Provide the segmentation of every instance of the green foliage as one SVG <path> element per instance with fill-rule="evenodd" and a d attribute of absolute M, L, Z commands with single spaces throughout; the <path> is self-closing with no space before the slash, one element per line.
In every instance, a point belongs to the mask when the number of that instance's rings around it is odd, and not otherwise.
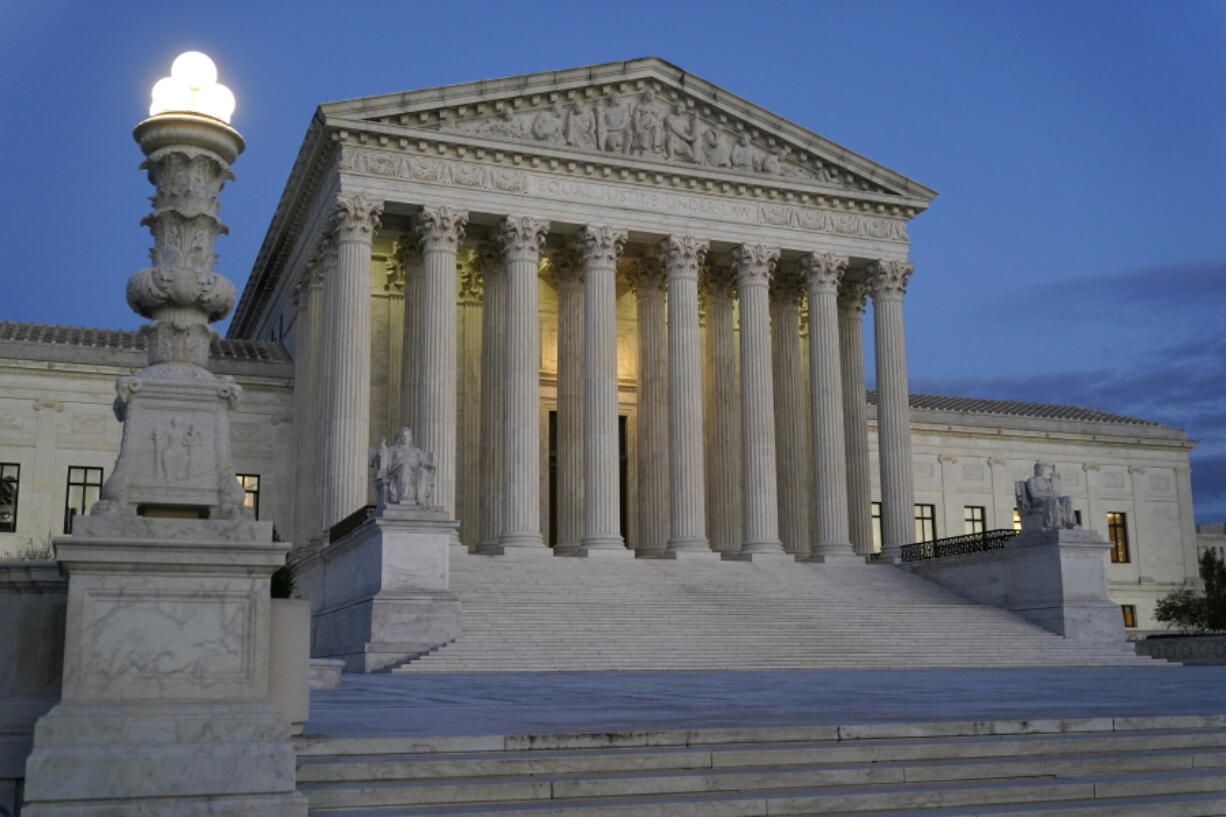
<path fill-rule="evenodd" d="M 1179 588 L 1158 601 L 1154 617 L 1160 622 L 1177 626 L 1190 633 L 1199 634 L 1215 631 L 1226 631 L 1226 562 L 1219 558 L 1214 550 L 1206 548 L 1199 560 L 1199 572 L 1204 588 L 1204 593 L 1190 588 Z"/>

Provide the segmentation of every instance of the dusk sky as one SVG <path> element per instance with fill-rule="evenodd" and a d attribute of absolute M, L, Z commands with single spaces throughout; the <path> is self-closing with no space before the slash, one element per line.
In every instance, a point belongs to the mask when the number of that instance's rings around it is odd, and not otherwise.
<path fill-rule="evenodd" d="M 0 235 L 5 252 L 0 319 L 119 328 L 141 324 L 122 299 L 127 276 L 146 263 L 150 237 L 139 224 L 151 195 L 130 130 L 147 115 L 150 88 L 182 50 L 206 51 L 239 101 L 233 120 L 249 144 L 222 196 L 222 215 L 232 233 L 218 242 L 219 269 L 242 289 L 315 106 L 325 101 L 653 55 L 667 60 L 941 192 L 928 211 L 910 223 L 915 275 L 905 304 L 912 391 L 1072 403 L 1183 426 L 1200 445 L 1191 455 L 1198 522 L 1226 520 L 1226 73 L 1226 2 L 937 2 L 722 2 L 285 2 L 79 2 L 0 0 L 0 147 L 7 158 Z"/>

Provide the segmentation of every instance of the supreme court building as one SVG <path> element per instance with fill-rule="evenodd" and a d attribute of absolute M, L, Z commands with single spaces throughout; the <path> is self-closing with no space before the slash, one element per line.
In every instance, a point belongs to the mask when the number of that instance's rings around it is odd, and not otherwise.
<path fill-rule="evenodd" d="M 297 547 L 325 540 L 330 527 L 370 502 L 369 450 L 407 424 L 417 445 L 435 456 L 435 501 L 459 518 L 461 545 L 496 558 L 548 552 L 581 556 L 692 558 L 796 556 L 825 561 L 886 554 L 917 540 L 1014 526 L 1013 486 L 1039 459 L 1056 463 L 1084 523 L 1123 545 L 1108 567 L 1112 597 L 1150 627 L 1153 601 L 1196 574 L 1187 438 L 1181 429 L 1077 407 L 908 395 L 904 309 L 910 276 L 908 222 L 930 204 L 935 191 L 659 59 L 649 58 L 323 104 L 312 121 L 225 340 L 215 351 L 223 371 L 234 371 L 251 399 L 234 425 L 236 468 L 256 480 L 263 511 Z M 85 444 L 102 468 L 114 428 L 29 438 L 46 416 L 0 397 L 0 461 L 32 469 L 23 439 L 60 447 Z M 47 379 L 29 361 L 74 341 L 12 323 L 0 349 L 11 382 L 30 390 Z M 83 414 L 102 415 L 110 399 L 99 389 L 115 360 L 76 347 L 58 360 L 98 383 L 73 391 Z M 862 332 L 874 332 L 875 360 L 865 361 Z M 62 455 L 36 490 L 51 494 Z M 868 365 L 878 390 L 865 396 Z"/>

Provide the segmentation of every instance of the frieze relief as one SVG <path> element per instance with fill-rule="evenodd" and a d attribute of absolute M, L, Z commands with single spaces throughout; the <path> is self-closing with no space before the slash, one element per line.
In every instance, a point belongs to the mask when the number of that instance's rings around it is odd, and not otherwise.
<path fill-rule="evenodd" d="M 388 151 L 348 146 L 342 152 L 339 167 L 342 172 L 375 177 L 473 188 L 495 192 L 521 194 L 566 201 L 628 207 L 640 210 L 704 217 L 850 237 L 905 243 L 909 241 L 906 222 L 902 219 L 752 200 L 736 201 L 663 190 L 646 189 L 586 180 L 548 177 L 511 168 L 489 166 L 438 158 L 400 154 Z"/>
<path fill-rule="evenodd" d="M 531 143 L 590 153 L 600 153 L 710 168 L 847 189 L 889 192 L 806 151 L 798 150 L 722 112 L 666 89 L 651 86 L 630 92 L 568 100 L 542 98 L 529 109 L 522 100 L 442 110 L 428 128 L 495 139 Z"/>

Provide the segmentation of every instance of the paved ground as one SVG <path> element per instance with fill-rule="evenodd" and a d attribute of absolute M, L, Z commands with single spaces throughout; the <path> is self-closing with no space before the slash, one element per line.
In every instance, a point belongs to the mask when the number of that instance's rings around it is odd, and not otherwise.
<path fill-rule="evenodd" d="M 1226 667 L 1179 667 L 1160 665 L 1149 668 L 960 669 L 956 670 L 822 670 L 802 671 L 345 675 L 341 689 L 313 691 L 306 734 L 341 738 L 428 735 L 495 735 L 560 732 L 959 720 L 1066 718 L 1226 713 Z"/>

